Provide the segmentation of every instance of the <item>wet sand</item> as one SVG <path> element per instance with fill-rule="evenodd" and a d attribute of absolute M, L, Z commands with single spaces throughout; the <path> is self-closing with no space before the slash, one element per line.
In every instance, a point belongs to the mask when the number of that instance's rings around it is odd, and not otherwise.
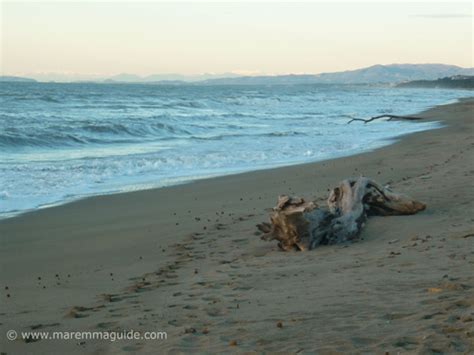
<path fill-rule="evenodd" d="M 434 108 L 421 114 L 424 118 L 442 121 L 446 126 L 441 129 L 407 135 L 394 144 L 368 153 L 328 161 L 209 179 L 174 187 L 90 198 L 0 221 L 0 351 L 9 354 L 38 353 L 58 354 L 71 353 L 119 353 L 272 351 L 334 353 L 474 353 L 474 99 Z M 359 242 L 346 246 L 327 246 L 308 252 L 280 252 L 274 242 L 263 242 L 256 233 L 255 224 L 265 221 L 279 194 L 292 194 L 324 201 L 328 190 L 344 178 L 359 175 L 367 176 L 426 203 L 428 209 L 414 216 L 370 217 Z M 126 330 L 167 332 L 167 340 L 134 340 L 126 341 L 74 340 L 8 341 L 4 335 L 9 328 L 19 331 L 105 331 Z"/>

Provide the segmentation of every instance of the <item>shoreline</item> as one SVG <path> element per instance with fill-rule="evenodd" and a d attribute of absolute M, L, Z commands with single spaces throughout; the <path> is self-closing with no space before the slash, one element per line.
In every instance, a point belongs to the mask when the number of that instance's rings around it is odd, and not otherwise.
<path fill-rule="evenodd" d="M 386 352 L 445 353 L 474 351 L 472 327 L 474 312 L 474 254 L 472 250 L 474 195 L 474 171 L 468 162 L 474 158 L 474 138 L 473 125 L 474 97 L 457 103 L 434 107 L 417 115 L 441 122 L 444 127 L 405 135 L 392 144 L 370 151 L 347 157 L 213 178 L 164 188 L 97 196 L 0 220 L 1 314 L 0 334 L 12 329 L 19 331 L 112 331 L 122 329 L 145 331 L 167 331 L 168 339 L 160 342 L 139 340 L 110 342 L 97 340 L 58 342 L 45 340 L 29 343 L 0 339 L 0 347 L 8 353 L 81 353 L 154 352 L 157 347 L 166 352 L 230 352 L 270 351 L 336 353 Z M 274 242 L 261 241 L 254 225 L 266 220 L 279 194 L 292 194 L 325 203 L 327 190 L 351 175 L 365 175 L 427 204 L 427 210 L 412 216 L 372 217 L 364 228 L 359 242 L 346 246 L 327 246 L 308 252 L 280 252 Z"/>
<path fill-rule="evenodd" d="M 29 209 L 18 211 L 9 211 L 0 213 L 0 222 L 8 219 L 15 218 L 34 213 L 47 209 L 56 208 L 70 204 L 75 203 L 92 198 L 99 198 L 104 196 L 126 194 L 142 191 L 147 191 L 170 188 L 187 184 L 192 184 L 199 181 L 227 177 L 237 175 L 277 169 L 321 163 L 334 160 L 356 156 L 363 154 L 367 154 L 392 145 L 397 143 L 405 137 L 410 135 L 443 128 L 443 122 L 435 120 L 425 119 L 421 122 L 431 122 L 438 123 L 438 127 L 433 127 L 398 135 L 391 138 L 386 138 L 379 141 L 377 147 L 365 150 L 352 154 L 343 154 L 339 156 L 318 160 L 281 165 L 239 171 L 213 175 L 207 175 L 202 177 L 198 177 L 194 179 L 186 179 L 163 185 L 157 184 L 153 187 L 132 189 L 122 191 L 120 190 L 92 194 L 71 196 L 71 198 L 45 204 Z M 412 116 L 421 115 L 426 112 L 443 106 L 455 104 L 471 98 L 456 99 L 430 107 L 417 113 L 407 115 Z M 144 185 L 153 185 L 149 183 Z"/>

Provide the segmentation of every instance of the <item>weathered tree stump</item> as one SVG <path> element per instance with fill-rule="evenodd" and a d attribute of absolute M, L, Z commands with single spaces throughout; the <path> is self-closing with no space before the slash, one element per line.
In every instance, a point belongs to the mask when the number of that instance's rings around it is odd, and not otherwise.
<path fill-rule="evenodd" d="M 301 250 L 312 249 L 320 245 L 328 245 L 342 243 L 358 239 L 360 232 L 366 221 L 368 216 L 373 215 L 385 216 L 394 215 L 407 215 L 414 214 L 425 209 L 425 205 L 406 196 L 392 192 L 388 187 L 383 187 L 374 181 L 364 177 L 345 179 L 330 192 L 327 202 L 328 208 L 319 208 L 315 202 L 308 202 L 301 198 L 296 197 L 280 196 L 276 205 L 270 217 L 270 223 L 264 223 L 257 225 L 258 229 L 264 233 L 262 240 L 277 240 L 280 248 L 285 251 L 293 249 Z"/>

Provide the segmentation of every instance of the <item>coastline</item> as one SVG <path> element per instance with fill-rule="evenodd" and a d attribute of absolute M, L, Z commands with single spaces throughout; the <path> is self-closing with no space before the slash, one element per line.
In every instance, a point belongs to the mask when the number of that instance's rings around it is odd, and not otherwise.
<path fill-rule="evenodd" d="M 225 170 L 220 169 L 208 172 L 201 172 L 194 176 L 163 176 L 160 181 L 151 180 L 143 179 L 143 181 L 137 180 L 136 183 L 129 182 L 115 183 L 106 188 L 99 188 L 94 192 L 95 188 L 87 188 L 82 191 L 69 192 L 65 195 L 66 192 L 56 195 L 52 190 L 50 197 L 37 199 L 33 197 L 19 203 L 15 199 L 13 206 L 9 204 L 8 197 L 9 191 L 6 190 L 2 193 L 6 196 L 5 204 L 0 214 L 0 220 L 6 219 L 48 208 L 60 206 L 93 197 L 115 194 L 120 194 L 143 190 L 150 190 L 191 183 L 204 179 L 221 177 L 257 171 L 300 165 L 309 164 L 341 158 L 360 154 L 370 152 L 383 147 L 394 143 L 406 134 L 406 130 L 402 128 L 400 132 L 394 135 L 374 140 L 369 139 L 370 143 L 364 147 L 359 146 L 354 149 L 340 152 L 336 150 L 333 154 L 324 157 L 304 159 L 300 157 L 294 161 L 287 160 L 283 161 L 263 163 L 257 166 L 243 166 L 232 168 Z M 411 122 L 406 123 L 413 126 L 408 134 L 439 128 L 435 123 L 424 126 L 428 121 L 423 121 L 420 126 Z M 453 99 L 435 106 L 441 106 L 458 101 L 460 99 Z M 9 211 L 5 210 L 5 206 L 10 206 Z M 15 194 L 15 189 L 12 188 L 12 194 Z M 355 125 L 361 125 L 357 123 Z"/>
<path fill-rule="evenodd" d="M 419 129 L 408 133 L 404 133 L 388 138 L 381 139 L 375 142 L 371 142 L 376 146 L 354 152 L 346 153 L 342 153 L 339 155 L 321 159 L 292 163 L 288 162 L 275 165 L 262 166 L 251 169 L 247 168 L 237 169 L 234 171 L 226 172 L 222 171 L 211 174 L 193 177 L 169 178 L 170 182 L 148 183 L 136 186 L 125 187 L 114 190 L 98 192 L 93 194 L 73 195 L 58 201 L 54 201 L 31 208 L 22 210 L 13 210 L 5 212 L 0 212 L 0 221 L 3 220 L 20 216 L 41 210 L 65 205 L 89 198 L 118 194 L 132 193 L 138 191 L 145 191 L 166 188 L 193 183 L 197 181 L 255 172 L 257 171 L 270 170 L 294 166 L 318 163 L 368 153 L 395 143 L 406 135 L 442 128 L 441 122 L 433 122 L 439 124 L 436 126 Z M 449 100 L 448 102 L 439 104 L 422 111 L 423 112 L 433 108 L 453 104 L 465 98 Z M 432 120 L 423 120 L 424 124 Z M 415 112 L 412 116 L 416 116 Z"/>
<path fill-rule="evenodd" d="M 0 220 L 2 270 L 1 313 L 8 321 L 2 322 L 1 329 L 26 329 L 38 323 L 47 330 L 69 329 L 106 329 L 125 328 L 168 331 L 168 340 L 157 345 L 167 351 L 203 350 L 226 351 L 276 350 L 285 351 L 419 351 L 440 348 L 447 352 L 450 346 L 443 328 L 456 325 L 455 342 L 467 352 L 473 333 L 465 334 L 470 323 L 449 323 L 449 313 L 422 319 L 436 309 L 450 308 L 466 317 L 474 305 L 473 254 L 467 249 L 473 227 L 469 212 L 473 207 L 472 171 L 464 160 L 473 157 L 472 115 L 474 102 L 473 98 L 423 111 L 419 116 L 442 123 L 443 127 L 401 136 L 393 143 L 371 151 L 335 159 L 217 177 L 163 188 L 89 197 L 62 205 L 38 210 Z M 274 206 L 277 196 L 284 193 L 324 200 L 328 189 L 346 177 L 360 174 L 368 176 L 427 203 L 427 211 L 415 216 L 370 219 L 363 233 L 363 240 L 347 248 L 327 247 L 307 253 L 280 253 L 274 244 L 261 241 L 254 235 L 256 223 L 268 219 L 268 209 Z M 10 351 L 62 351 L 113 352 L 130 348 L 152 352 L 154 342 L 110 343 L 91 341 L 79 346 L 71 343 L 33 342 L 7 342 L 4 348 Z M 104 300 L 104 293 L 118 299 L 113 302 Z M 311 336 L 303 335 L 305 329 L 311 329 Z M 274 325 L 279 321 L 284 323 L 283 329 Z M 85 317 L 69 316 L 72 311 Z M 190 326 L 198 332 L 185 332 Z"/>

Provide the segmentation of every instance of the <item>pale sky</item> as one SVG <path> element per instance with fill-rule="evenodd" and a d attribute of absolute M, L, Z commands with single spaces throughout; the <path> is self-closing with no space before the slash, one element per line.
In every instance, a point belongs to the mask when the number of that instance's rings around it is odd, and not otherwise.
<path fill-rule="evenodd" d="M 188 74 L 233 72 L 247 74 L 314 73 L 352 69 L 378 64 L 403 63 L 442 63 L 471 67 L 473 56 L 472 36 L 473 32 L 472 3 L 464 3 L 320 3 L 223 3 L 103 2 L 50 3 L 34 2 L 1 2 L 1 70 L 3 75 L 28 75 L 40 73 L 62 73 L 105 76 L 121 73 L 131 73 L 141 75 L 175 73 Z"/>

